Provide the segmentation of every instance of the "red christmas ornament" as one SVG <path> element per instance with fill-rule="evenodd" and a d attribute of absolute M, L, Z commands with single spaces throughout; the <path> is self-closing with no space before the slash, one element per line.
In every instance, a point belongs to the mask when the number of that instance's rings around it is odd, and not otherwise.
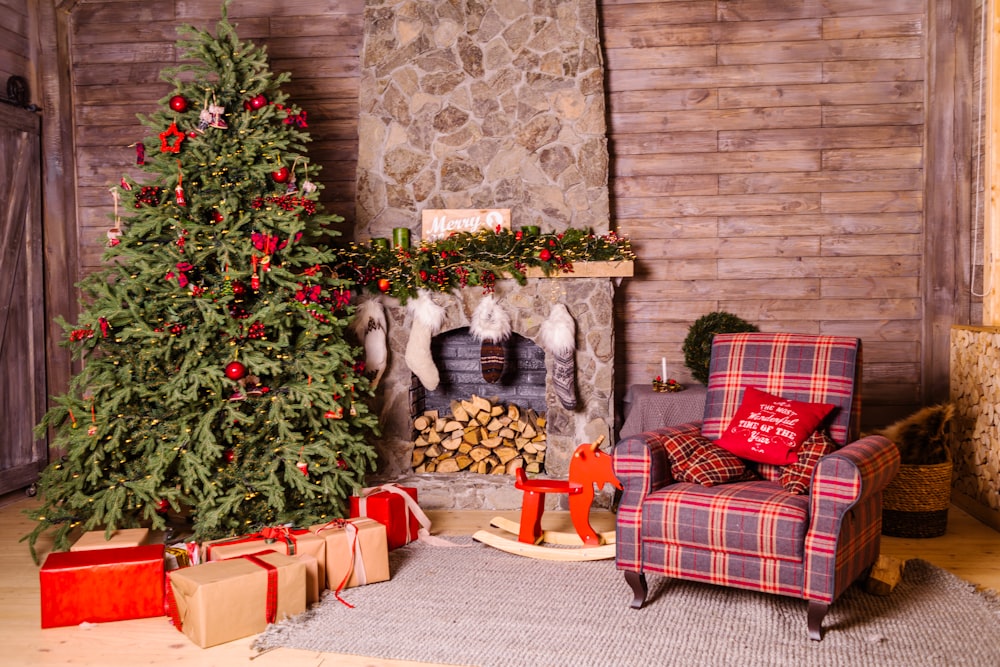
<path fill-rule="evenodd" d="M 552 256 L 551 252 L 548 249 L 544 248 L 538 252 L 538 257 L 543 261 L 549 261 Z"/>
<path fill-rule="evenodd" d="M 349 465 L 346 460 L 342 458 L 338 458 L 337 461 L 337 465 L 339 469 L 343 470 L 347 470 L 349 467 Z"/>
<path fill-rule="evenodd" d="M 170 507 L 168 499 L 160 499 L 157 503 L 157 507 L 156 511 L 162 514 L 166 513 Z"/>
<path fill-rule="evenodd" d="M 166 131 L 160 133 L 161 146 L 160 148 L 161 152 L 179 153 L 183 141 L 187 136 L 179 130 L 175 122 L 172 122 Z"/>
<path fill-rule="evenodd" d="M 391 287 L 391 282 L 387 279 L 383 278 L 378 281 L 378 287 L 381 292 L 385 293 L 389 291 Z"/>
<path fill-rule="evenodd" d="M 247 371 L 246 367 L 241 363 L 237 361 L 233 361 L 226 366 L 224 371 L 227 378 L 234 380 L 242 379 L 246 375 Z"/>
<path fill-rule="evenodd" d="M 258 94 L 258 95 L 250 99 L 249 104 L 251 109 L 258 110 L 267 105 L 268 101 L 266 97 L 262 94 Z"/>
<path fill-rule="evenodd" d="M 182 113 L 186 111 L 188 107 L 188 103 L 187 99 L 180 95 L 174 95 L 169 101 L 169 105 L 172 110 L 179 113 Z"/>
<path fill-rule="evenodd" d="M 303 475 L 308 476 L 308 464 L 300 460 L 296 465 L 299 470 L 301 471 Z"/>
<path fill-rule="evenodd" d="M 288 168 L 283 165 L 281 168 L 271 173 L 272 178 L 275 182 L 282 183 L 286 182 L 289 178 L 290 172 Z"/>
<path fill-rule="evenodd" d="M 226 449 L 224 452 L 224 459 L 229 463 L 233 462 L 235 455 L 233 449 Z"/>

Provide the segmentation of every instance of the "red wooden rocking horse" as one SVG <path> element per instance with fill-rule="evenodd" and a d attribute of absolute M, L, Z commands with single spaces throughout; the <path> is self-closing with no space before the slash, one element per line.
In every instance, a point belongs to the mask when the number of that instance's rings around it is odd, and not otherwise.
<path fill-rule="evenodd" d="M 522 468 L 516 471 L 515 487 L 524 492 L 519 525 L 502 517 L 496 517 L 490 522 L 492 526 L 518 536 L 516 541 L 489 531 L 479 531 L 472 537 L 476 540 L 508 552 L 535 558 L 554 560 L 594 560 L 614 557 L 614 531 L 598 534 L 590 524 L 590 512 L 596 490 L 608 483 L 621 490 L 622 486 L 613 473 L 612 457 L 598 449 L 605 438 L 601 436 L 593 443 L 583 443 L 575 450 L 569 465 L 568 480 L 528 479 Z M 547 493 L 568 494 L 571 521 L 577 534 L 541 530 L 541 520 Z M 548 546 L 543 543 L 566 546 L 580 546 L 579 550 Z"/>

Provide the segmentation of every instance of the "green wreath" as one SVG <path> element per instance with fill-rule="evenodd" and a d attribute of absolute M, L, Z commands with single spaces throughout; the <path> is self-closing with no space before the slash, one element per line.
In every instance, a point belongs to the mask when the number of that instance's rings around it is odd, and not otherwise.
<path fill-rule="evenodd" d="M 757 326 L 730 313 L 722 311 L 717 311 L 702 316 L 692 324 L 684 341 L 683 346 L 686 367 L 690 370 L 694 379 L 703 384 L 707 384 L 710 364 L 712 341 L 716 333 L 738 333 L 759 331 Z"/>

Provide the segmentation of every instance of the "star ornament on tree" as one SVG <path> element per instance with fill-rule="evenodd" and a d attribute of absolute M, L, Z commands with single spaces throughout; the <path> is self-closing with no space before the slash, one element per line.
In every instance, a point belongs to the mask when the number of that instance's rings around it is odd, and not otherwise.
<path fill-rule="evenodd" d="M 183 141 L 186 137 L 177 127 L 176 122 L 172 122 L 166 131 L 159 134 L 161 142 L 160 151 L 166 153 L 179 153 Z M 175 140 L 170 141 L 171 137 Z"/>

